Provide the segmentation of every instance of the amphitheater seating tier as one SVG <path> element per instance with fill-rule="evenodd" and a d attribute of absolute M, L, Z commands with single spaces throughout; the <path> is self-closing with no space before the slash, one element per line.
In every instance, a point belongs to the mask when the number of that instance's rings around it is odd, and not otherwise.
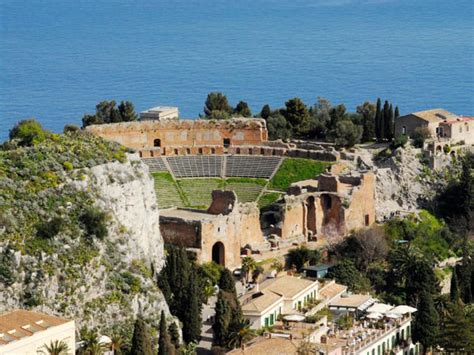
<path fill-rule="evenodd" d="M 223 156 L 184 156 L 180 157 L 168 157 L 167 160 L 172 172 L 176 178 L 197 177 L 217 177 L 221 176 L 223 160 Z"/>
<path fill-rule="evenodd" d="M 236 156 L 228 156 L 227 159 L 225 176 L 230 177 L 239 177 L 262 178 L 269 179 L 278 167 L 282 157 L 266 156 Z"/>
<path fill-rule="evenodd" d="M 168 170 L 162 158 L 161 157 L 157 157 L 155 158 L 144 158 L 142 159 L 144 163 L 146 163 L 149 167 L 150 172 L 167 172 Z"/>

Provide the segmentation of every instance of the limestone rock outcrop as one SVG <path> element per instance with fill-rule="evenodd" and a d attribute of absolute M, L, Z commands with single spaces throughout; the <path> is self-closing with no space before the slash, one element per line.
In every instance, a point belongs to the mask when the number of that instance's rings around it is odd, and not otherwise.
<path fill-rule="evenodd" d="M 57 194 L 68 190 L 67 199 L 85 195 L 92 198 L 92 205 L 106 214 L 107 237 L 94 239 L 89 245 L 83 236 L 83 226 L 77 226 L 77 236 L 57 234 L 52 241 L 55 251 L 46 251 L 34 254 L 11 249 L 0 239 L 0 253 L 10 268 L 12 282 L 0 288 L 0 312 L 21 307 L 56 314 L 75 319 L 77 327 L 97 327 L 103 331 L 117 325 L 129 327 L 139 312 L 147 318 L 158 320 L 162 309 L 169 315 L 168 307 L 162 294 L 156 285 L 156 276 L 164 264 L 164 245 L 159 228 L 159 213 L 152 179 L 148 172 L 148 168 L 137 156 L 129 155 L 126 162 L 113 162 L 78 171 L 79 180 L 72 178 L 57 188 Z M 74 202 L 64 201 L 64 210 L 73 209 Z"/>

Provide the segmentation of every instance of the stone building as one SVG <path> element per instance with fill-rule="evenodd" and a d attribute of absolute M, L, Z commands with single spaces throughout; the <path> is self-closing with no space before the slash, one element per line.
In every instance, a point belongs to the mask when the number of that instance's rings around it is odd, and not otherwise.
<path fill-rule="evenodd" d="M 327 173 L 321 175 L 315 180 L 311 180 L 293 185 L 285 196 L 277 211 L 270 212 L 270 216 L 262 216 L 265 224 L 265 217 L 273 220 L 273 226 L 269 229 L 268 234 L 276 234 L 283 240 L 287 239 L 300 238 L 304 240 L 313 236 L 339 236 L 344 235 L 353 230 L 369 226 L 375 222 L 375 180 L 373 172 L 367 172 L 356 176 L 348 175 L 334 175 Z"/>
<path fill-rule="evenodd" d="M 474 136 L 473 132 L 474 128 L 474 117 L 463 117 L 442 109 L 432 109 L 413 113 L 399 117 L 395 122 L 395 134 L 412 136 L 416 129 L 420 127 L 427 127 L 433 138 L 445 139 L 450 141 L 452 143 L 458 143 L 463 141 L 467 144 L 474 144 Z"/>
<path fill-rule="evenodd" d="M 166 243 L 182 246 L 195 252 L 198 261 L 203 262 L 214 261 L 231 269 L 239 267 L 241 263 L 240 259 L 241 249 L 248 245 L 254 249 L 258 249 L 264 246 L 265 242 L 259 223 L 259 209 L 255 203 L 239 203 L 234 192 L 217 190 L 212 193 L 213 202 L 207 211 L 203 211 L 188 209 L 170 209 L 160 211 L 160 231 Z"/>
<path fill-rule="evenodd" d="M 260 146 L 268 140 L 268 135 L 265 120 L 259 119 L 233 118 L 233 119 L 217 121 L 200 119 L 196 120 L 181 120 L 177 119 L 157 120 L 145 120 L 133 122 L 126 122 L 98 125 L 92 125 L 85 128 L 89 132 L 108 140 L 117 142 L 129 148 L 137 150 L 142 157 L 181 155 L 222 154 L 228 153 L 228 149 L 234 146 Z"/>

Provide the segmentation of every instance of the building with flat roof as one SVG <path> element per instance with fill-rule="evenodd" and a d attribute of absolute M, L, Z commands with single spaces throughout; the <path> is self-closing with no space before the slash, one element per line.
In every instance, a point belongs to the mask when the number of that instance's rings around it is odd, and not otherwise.
<path fill-rule="evenodd" d="M 68 345 L 70 354 L 73 354 L 75 350 L 75 324 L 74 320 L 70 320 L 42 313 L 25 310 L 15 310 L 10 312 L 0 315 L 0 354 L 9 355 L 16 355 L 20 354 L 29 355 L 35 355 L 44 350 L 44 346 L 56 341 L 63 341 Z"/>
<path fill-rule="evenodd" d="M 140 112 L 140 120 L 143 121 L 152 120 L 156 120 L 177 119 L 179 116 L 179 112 L 178 107 L 162 106 L 156 106 L 158 107 L 151 108 L 144 111 Z"/>

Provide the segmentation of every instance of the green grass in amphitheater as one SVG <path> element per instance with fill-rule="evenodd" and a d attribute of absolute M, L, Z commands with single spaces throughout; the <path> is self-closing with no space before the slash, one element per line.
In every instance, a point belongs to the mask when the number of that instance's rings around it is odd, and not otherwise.
<path fill-rule="evenodd" d="M 154 179 L 155 192 L 156 192 L 158 203 L 159 208 L 180 207 L 185 207 L 184 199 L 170 173 L 158 172 L 160 173 L 153 173 L 152 175 Z"/>
<path fill-rule="evenodd" d="M 188 202 L 188 207 L 204 209 L 208 207 L 212 201 L 211 193 L 214 190 L 223 188 L 223 180 L 214 178 L 194 178 L 192 179 L 180 179 L 177 181 L 179 186 L 183 192 Z"/>
<path fill-rule="evenodd" d="M 313 178 L 322 173 L 330 163 L 298 158 L 286 158 L 269 184 L 268 180 L 252 178 L 229 178 L 225 179 L 217 178 L 203 178 L 181 179 L 174 180 L 170 173 L 161 172 L 152 174 L 155 181 L 155 188 L 157 196 L 159 208 L 180 207 L 185 207 L 201 209 L 207 209 L 212 201 L 211 194 L 213 190 L 222 189 L 235 192 L 240 202 L 249 202 L 258 201 L 259 208 L 264 208 L 277 200 L 281 197 L 281 193 L 276 191 L 285 191 L 292 183 L 303 180 Z M 267 190 L 263 191 L 267 183 L 268 183 Z M 263 192 L 260 198 L 257 197 Z"/>
<path fill-rule="evenodd" d="M 286 158 L 282 163 L 280 167 L 268 185 L 268 190 L 273 190 L 286 191 L 291 184 L 296 182 L 314 178 L 324 172 L 331 163 L 300 158 Z"/>

